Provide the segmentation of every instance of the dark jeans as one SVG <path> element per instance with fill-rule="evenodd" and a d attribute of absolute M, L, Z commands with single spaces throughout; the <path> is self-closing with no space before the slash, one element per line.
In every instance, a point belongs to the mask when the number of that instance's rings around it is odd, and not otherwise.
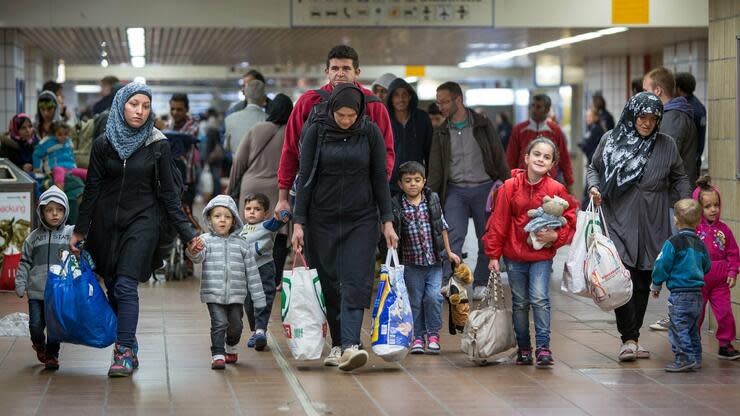
<path fill-rule="evenodd" d="M 273 257 L 275 265 L 275 282 L 276 286 L 280 285 L 282 280 L 285 262 L 290 250 L 288 247 L 288 234 L 277 234 L 275 237 L 273 252 Z"/>
<path fill-rule="evenodd" d="M 108 298 L 112 308 L 117 317 L 117 338 L 116 342 L 122 346 L 130 348 L 134 348 L 136 341 L 136 332 L 139 314 L 138 280 L 134 278 L 126 276 L 117 276 L 119 277 L 112 281 L 105 280 Z"/>
<path fill-rule="evenodd" d="M 242 319 L 243 315 L 243 304 L 231 304 L 225 305 L 212 303 L 208 303 L 207 305 L 211 320 L 211 351 L 212 355 L 221 355 L 225 354 L 225 345 L 234 346 L 238 344 L 240 340 L 243 327 Z"/>
<path fill-rule="evenodd" d="M 361 345 L 361 340 L 360 339 L 361 335 L 362 323 L 364 315 L 364 308 L 354 308 L 350 307 L 344 302 L 341 303 L 341 346 L 344 348 L 354 345 Z"/>
<path fill-rule="evenodd" d="M 650 293 L 650 285 L 652 281 L 652 270 L 639 270 L 632 267 L 626 266 L 630 273 L 633 284 L 633 295 L 627 304 L 615 309 L 617 328 L 621 335 L 621 339 L 623 343 L 628 340 L 639 341 L 640 329 L 642 327 Z"/>
<path fill-rule="evenodd" d="M 462 187 L 449 184 L 446 192 L 444 210 L 445 218 L 449 226 L 449 239 L 451 248 L 454 253 L 460 255 L 467 234 L 469 218 L 473 217 L 478 245 L 478 255 L 474 273 L 474 286 L 487 286 L 489 273 L 488 266 L 489 259 L 484 253 L 481 238 L 485 232 L 487 219 L 485 209 L 488 195 L 492 185 L 492 181 L 481 185 L 470 187 Z M 446 262 L 444 275 L 451 275 L 450 264 Z"/>
<path fill-rule="evenodd" d="M 675 361 L 679 363 L 694 362 L 701 363 L 702 345 L 701 347 L 700 330 L 698 323 L 699 317 L 701 313 L 703 304 L 703 297 L 700 290 L 695 291 L 679 292 L 671 292 L 668 301 L 668 308 L 670 321 L 669 332 L 668 336 L 672 346 L 672 350 L 675 355 Z"/>
<path fill-rule="evenodd" d="M 266 300 L 266 307 L 255 310 L 252 301 L 251 296 L 248 295 L 245 301 L 244 308 L 246 312 L 251 332 L 257 329 L 261 329 L 266 331 L 276 293 L 275 272 L 276 267 L 274 262 L 270 262 L 263 265 L 258 268 Z"/>
<path fill-rule="evenodd" d="M 208 165 L 211 172 L 212 177 L 213 189 L 212 196 L 215 196 L 221 194 L 221 181 L 220 183 L 221 175 L 221 163 L 217 164 Z"/>
<path fill-rule="evenodd" d="M 59 356 L 60 343 L 46 343 L 45 332 L 45 305 L 44 300 L 30 299 L 28 300 L 29 308 L 29 329 L 32 342 L 35 345 L 44 346 L 47 356 L 52 356 L 56 358 Z"/>

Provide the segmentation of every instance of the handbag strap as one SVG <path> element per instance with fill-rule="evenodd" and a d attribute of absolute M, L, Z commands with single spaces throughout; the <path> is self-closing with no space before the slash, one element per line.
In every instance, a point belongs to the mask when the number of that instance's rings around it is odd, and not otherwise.
<path fill-rule="evenodd" d="M 397 250 L 393 248 L 388 248 L 386 257 L 385 264 L 389 266 L 389 267 L 398 266 L 400 265 L 400 263 L 398 255 Z"/>
<path fill-rule="evenodd" d="M 500 273 L 493 270 L 490 270 L 487 286 L 487 292 L 485 298 L 479 304 L 477 308 L 479 310 L 484 308 L 505 309 L 504 291 L 500 277 Z"/>

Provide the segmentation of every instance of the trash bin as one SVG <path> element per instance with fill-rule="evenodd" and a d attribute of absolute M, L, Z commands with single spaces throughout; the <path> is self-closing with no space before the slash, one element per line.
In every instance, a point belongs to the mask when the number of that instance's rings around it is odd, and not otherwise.
<path fill-rule="evenodd" d="M 9 160 L 0 157 L 0 290 L 15 290 L 15 277 L 20 261 L 23 244 L 26 239 L 35 226 L 36 219 L 34 214 L 35 200 L 34 192 L 35 180 Z"/>

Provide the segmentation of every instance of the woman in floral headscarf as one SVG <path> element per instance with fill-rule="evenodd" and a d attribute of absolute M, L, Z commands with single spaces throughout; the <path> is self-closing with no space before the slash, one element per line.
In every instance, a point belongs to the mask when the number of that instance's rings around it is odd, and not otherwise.
<path fill-rule="evenodd" d="M 32 155 L 35 147 L 39 141 L 38 137 L 35 134 L 32 120 L 30 115 L 23 113 L 19 113 L 11 119 L 8 129 L 8 134 L 0 136 L 0 156 L 8 159 L 17 166 L 27 172 L 32 172 Z"/>
<path fill-rule="evenodd" d="M 155 128 L 151 108 L 151 91 L 145 84 L 131 83 L 119 90 L 114 98 L 104 135 L 96 139 L 93 145 L 83 200 L 70 246 L 73 252 L 78 252 L 76 245 L 79 241 L 86 240 L 85 246 L 97 264 L 97 272 L 103 276 L 112 306 L 118 317 L 117 336 L 111 365 L 108 374 L 112 377 L 129 376 L 138 365 L 136 333 L 139 312 L 138 283 L 149 279 L 153 270 L 152 259 L 158 243 L 160 222 L 168 221 L 175 226 L 182 240 L 194 245 L 200 241 L 181 208 L 181 203 L 174 184 L 170 148 L 165 136 Z"/>
<path fill-rule="evenodd" d="M 649 352 L 638 343 L 650 292 L 651 276 L 654 263 L 665 240 L 671 236 L 671 222 L 669 210 L 677 199 L 691 198 L 689 182 L 684 170 L 682 160 L 672 137 L 659 132 L 664 106 L 655 94 L 641 92 L 632 97 L 626 105 L 615 128 L 605 133 L 595 152 L 587 173 L 587 180 L 589 192 L 595 203 L 601 205 L 611 237 L 624 264 L 630 272 L 633 283 L 633 295 L 628 303 L 615 310 L 617 325 L 622 341 L 619 356 L 619 361 L 632 361 L 638 358 L 649 358 Z"/>

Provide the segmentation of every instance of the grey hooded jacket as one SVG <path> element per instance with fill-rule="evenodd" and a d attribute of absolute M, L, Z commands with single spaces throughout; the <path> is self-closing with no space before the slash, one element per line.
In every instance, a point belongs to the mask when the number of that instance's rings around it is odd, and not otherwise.
<path fill-rule="evenodd" d="M 206 247 L 194 256 L 189 250 L 185 253 L 196 263 L 202 263 L 202 273 L 200 294 L 202 303 L 213 303 L 225 305 L 245 302 L 248 292 L 251 297 L 253 303 L 256 308 L 266 307 L 266 302 L 253 248 L 239 234 L 243 224 L 238 214 L 236 204 L 229 195 L 218 195 L 208 203 L 203 212 L 203 217 L 209 228 L 209 233 L 201 235 Z M 217 207 L 224 207 L 230 210 L 235 221 L 228 236 L 223 237 L 216 234 L 209 220 L 210 211 Z"/>
<path fill-rule="evenodd" d="M 74 227 L 70 225 L 65 225 L 68 216 L 69 206 L 67 197 L 57 186 L 52 186 L 40 196 L 37 214 L 40 220 L 40 226 L 29 234 L 23 245 L 23 252 L 15 280 L 16 293 L 20 297 L 27 293 L 29 299 L 43 300 L 45 287 L 49 269 L 53 265 L 61 265 L 62 261 L 60 257 L 62 250 L 69 250 L 69 243 Z M 63 206 L 65 210 L 64 216 L 60 225 L 54 228 L 47 226 L 43 219 L 42 209 L 51 202 L 56 202 Z"/>

